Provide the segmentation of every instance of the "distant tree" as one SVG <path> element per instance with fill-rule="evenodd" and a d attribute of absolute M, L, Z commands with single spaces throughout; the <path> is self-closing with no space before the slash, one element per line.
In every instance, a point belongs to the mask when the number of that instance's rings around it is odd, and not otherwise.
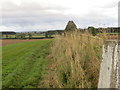
<path fill-rule="evenodd" d="M 15 35 L 15 38 L 17 38 L 17 35 Z"/>
<path fill-rule="evenodd" d="M 97 35 L 97 30 L 93 27 L 88 27 L 88 31 L 94 36 Z"/>
<path fill-rule="evenodd" d="M 16 34 L 15 37 L 15 38 L 20 39 L 21 37 L 21 35 L 20 34 Z"/>
<path fill-rule="evenodd" d="M 48 32 L 46 32 L 45 35 L 46 38 L 48 38 Z"/>
<path fill-rule="evenodd" d="M 49 34 L 49 38 L 51 38 L 51 34 Z"/>
<path fill-rule="evenodd" d="M 6 33 L 6 38 L 8 38 L 8 35 Z"/>
<path fill-rule="evenodd" d="M 21 39 L 25 39 L 25 34 L 23 34 L 25 33 L 21 34 Z"/>
<path fill-rule="evenodd" d="M 17 35 L 16 33 L 15 38 L 18 39 L 18 34 Z"/>
<path fill-rule="evenodd" d="M 32 39 L 32 34 L 30 33 L 28 33 L 29 39 Z"/>

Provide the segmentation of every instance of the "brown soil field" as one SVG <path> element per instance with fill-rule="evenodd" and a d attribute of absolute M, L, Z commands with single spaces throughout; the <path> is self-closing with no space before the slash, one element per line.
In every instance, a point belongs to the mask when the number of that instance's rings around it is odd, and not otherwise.
<path fill-rule="evenodd" d="M 7 40 L 0 40 L 0 46 L 4 46 L 10 44 L 18 43 L 23 42 L 27 42 L 39 40 L 48 40 L 46 39 L 36 39 L 24 40 L 18 40 L 20 39 L 14 40 L 15 39 L 10 40 L 6 39 Z"/>
<path fill-rule="evenodd" d="M 120 41 L 120 35 L 109 35 L 108 34 L 107 39 L 119 39 Z"/>

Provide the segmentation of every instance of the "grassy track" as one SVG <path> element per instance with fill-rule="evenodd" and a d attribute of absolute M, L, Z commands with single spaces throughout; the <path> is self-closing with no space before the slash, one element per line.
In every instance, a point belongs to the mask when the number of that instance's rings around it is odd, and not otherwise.
<path fill-rule="evenodd" d="M 3 88 L 15 88 L 13 87 L 22 88 L 33 88 L 37 87 L 38 82 L 41 80 L 42 80 L 42 76 L 44 75 L 46 66 L 48 63 L 47 58 L 46 58 L 49 53 L 49 47 L 52 40 L 39 40 L 41 41 L 26 42 L 13 44 L 5 46 L 2 47 L 2 57 L 3 55 L 2 60 L 2 70 Z"/>

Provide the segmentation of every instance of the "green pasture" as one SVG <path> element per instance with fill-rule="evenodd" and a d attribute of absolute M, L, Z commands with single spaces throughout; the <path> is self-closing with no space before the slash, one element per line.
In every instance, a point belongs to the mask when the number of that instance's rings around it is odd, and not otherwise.
<path fill-rule="evenodd" d="M 8 45 L 2 47 L 2 82 L 2 87 L 5 88 L 36 88 L 38 84 L 42 79 L 45 73 L 45 70 L 49 61 L 47 57 L 49 54 L 50 46 L 52 41 L 53 41 L 52 39 L 50 40 L 42 40 L 29 42 L 25 42 L 19 43 Z"/>

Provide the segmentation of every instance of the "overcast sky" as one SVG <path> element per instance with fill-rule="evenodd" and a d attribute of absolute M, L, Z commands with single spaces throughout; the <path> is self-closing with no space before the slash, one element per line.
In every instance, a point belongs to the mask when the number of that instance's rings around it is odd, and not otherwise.
<path fill-rule="evenodd" d="M 0 27 L 0 31 L 44 31 L 49 30 L 64 29 L 66 25 L 69 20 L 73 20 L 76 24 L 78 28 L 87 28 L 88 26 L 101 27 L 117 27 L 118 25 L 118 1 L 120 0 L 3 0 L 1 1 L 0 2 L 0 16 L 1 14 L 0 22 L 1 20 Z"/>

